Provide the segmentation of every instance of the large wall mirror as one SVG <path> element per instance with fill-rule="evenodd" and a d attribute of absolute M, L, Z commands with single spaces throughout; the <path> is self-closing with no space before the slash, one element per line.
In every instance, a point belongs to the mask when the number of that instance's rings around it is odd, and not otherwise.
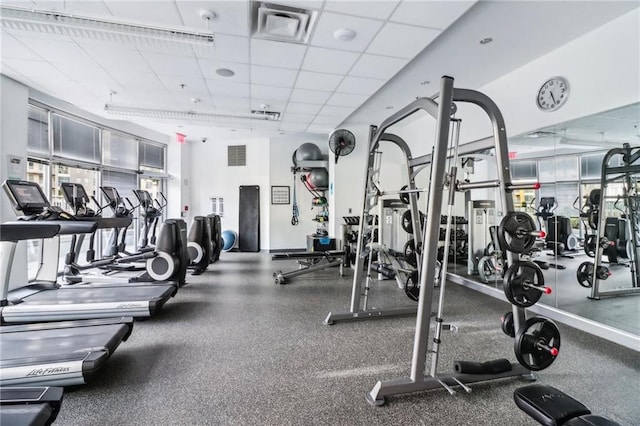
<path fill-rule="evenodd" d="M 530 259 L 541 267 L 545 283 L 554 290 L 552 294 L 542 296 L 540 303 L 618 330 L 640 336 L 640 167 L 640 103 L 544 128 L 508 139 L 513 182 L 540 182 L 540 189 L 518 190 L 513 193 L 516 210 L 529 214 L 537 228 L 545 231 L 547 237 L 537 245 Z M 475 254 L 476 270 L 463 275 L 491 286 L 503 288 L 497 261 L 485 255 L 492 250 L 489 232 L 473 232 L 480 238 L 488 239 L 486 252 Z M 469 221 L 483 226 L 472 226 L 471 229 L 488 229 L 497 222 L 489 208 L 469 209 Z M 622 150 L 626 146 L 632 147 L 627 151 Z"/>

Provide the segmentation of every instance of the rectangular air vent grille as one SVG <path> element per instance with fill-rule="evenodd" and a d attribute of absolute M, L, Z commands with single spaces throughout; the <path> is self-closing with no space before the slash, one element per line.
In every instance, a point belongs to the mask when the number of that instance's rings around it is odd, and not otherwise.
<path fill-rule="evenodd" d="M 228 148 L 228 167 L 242 166 L 246 166 L 246 145 L 229 145 Z"/>
<path fill-rule="evenodd" d="M 304 44 L 308 43 L 310 35 L 317 19 L 318 11 L 283 6 L 274 4 L 255 2 L 253 12 L 253 36 L 259 38 Z"/>

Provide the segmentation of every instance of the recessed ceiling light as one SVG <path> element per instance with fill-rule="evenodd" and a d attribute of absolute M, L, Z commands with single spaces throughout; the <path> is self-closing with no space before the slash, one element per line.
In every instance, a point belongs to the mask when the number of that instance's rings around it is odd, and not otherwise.
<path fill-rule="evenodd" d="M 231 77 L 235 75 L 235 72 L 229 69 L 223 68 L 221 68 L 216 70 L 216 74 L 223 77 Z"/>
<path fill-rule="evenodd" d="M 494 40 L 490 37 L 487 37 L 483 39 L 480 42 L 480 44 L 485 45 L 490 43 Z"/>
<path fill-rule="evenodd" d="M 353 30 L 349 29 L 338 29 L 333 34 L 335 39 L 342 41 L 349 41 L 355 38 L 357 33 Z"/>

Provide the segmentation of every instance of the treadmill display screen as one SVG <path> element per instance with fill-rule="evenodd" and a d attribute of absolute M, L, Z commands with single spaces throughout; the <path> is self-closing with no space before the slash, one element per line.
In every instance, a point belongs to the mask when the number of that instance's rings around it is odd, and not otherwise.
<path fill-rule="evenodd" d="M 78 205 L 85 203 L 89 203 L 89 198 L 82 184 L 62 183 L 61 186 L 66 200 L 68 204 L 73 206 Z M 74 195 L 74 190 L 75 192 L 75 198 Z"/>
<path fill-rule="evenodd" d="M 21 211 L 39 209 L 43 209 L 50 206 L 40 187 L 37 183 L 24 181 L 13 181 L 9 180 L 5 182 L 5 186 L 12 196 L 16 203 L 15 208 Z"/>

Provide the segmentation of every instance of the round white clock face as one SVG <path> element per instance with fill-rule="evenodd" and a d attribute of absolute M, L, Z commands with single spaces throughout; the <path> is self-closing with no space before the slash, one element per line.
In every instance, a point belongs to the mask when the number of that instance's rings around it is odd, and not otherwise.
<path fill-rule="evenodd" d="M 559 109 L 568 100 L 569 94 L 569 86 L 566 79 L 560 77 L 556 77 L 550 79 L 544 83 L 538 92 L 537 100 L 537 104 L 540 109 L 544 111 L 553 111 Z"/>

